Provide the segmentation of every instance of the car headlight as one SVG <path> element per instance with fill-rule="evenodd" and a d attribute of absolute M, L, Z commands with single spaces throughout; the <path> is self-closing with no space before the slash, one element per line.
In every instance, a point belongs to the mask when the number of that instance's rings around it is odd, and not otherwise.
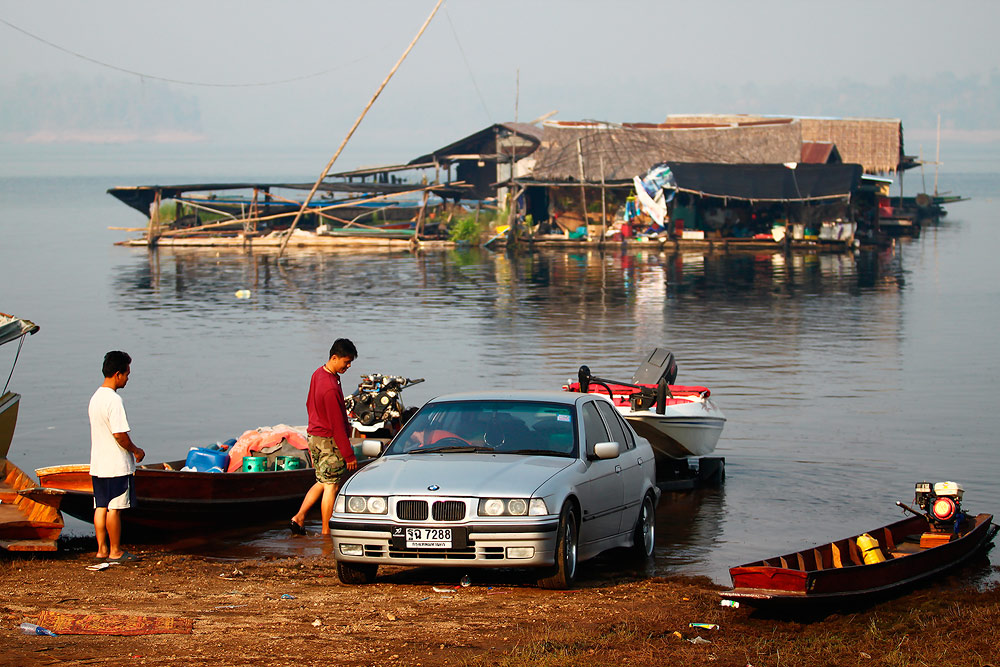
<path fill-rule="evenodd" d="M 387 498 L 382 496 L 346 496 L 346 510 L 349 513 L 362 514 L 387 514 Z"/>
<path fill-rule="evenodd" d="M 544 515 L 548 514 L 544 501 L 538 498 L 531 499 L 515 498 L 504 499 L 500 498 L 480 499 L 478 511 L 479 516 L 511 516 Z"/>

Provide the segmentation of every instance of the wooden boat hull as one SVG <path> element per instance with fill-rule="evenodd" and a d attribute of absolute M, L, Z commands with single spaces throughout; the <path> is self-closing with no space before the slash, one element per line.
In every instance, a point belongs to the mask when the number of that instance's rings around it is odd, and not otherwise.
<path fill-rule="evenodd" d="M 294 515 L 305 494 L 315 481 L 315 470 L 311 468 L 275 471 L 219 473 L 180 471 L 184 460 L 138 467 L 135 475 L 136 505 L 122 514 L 124 525 L 134 532 L 176 532 L 243 527 Z M 87 522 L 93 522 L 93 495 L 88 465 L 73 465 L 36 469 L 41 487 L 33 497 L 40 499 L 57 495 L 61 497 L 61 508 L 66 514 Z"/>
<path fill-rule="evenodd" d="M 9 551 L 57 551 L 56 541 L 65 525 L 58 508 L 58 504 L 38 503 L 20 494 L 24 490 L 34 486 L 32 480 L 16 466 L 5 459 L 0 459 L 0 548 Z"/>
<path fill-rule="evenodd" d="M 840 602 L 892 591 L 931 577 L 965 562 L 989 543 L 997 532 L 997 527 L 992 524 L 993 514 L 979 514 L 960 537 L 933 547 L 920 548 L 913 538 L 929 530 L 927 520 L 921 516 L 915 516 L 868 532 L 890 556 L 884 562 L 865 564 L 857 547 L 855 536 L 802 551 L 731 568 L 730 573 L 734 588 L 721 594 L 725 597 L 759 605 L 812 602 Z"/>
<path fill-rule="evenodd" d="M 20 395 L 13 392 L 8 392 L 0 396 L 0 459 L 5 459 L 11 445 L 16 424 L 19 406 Z"/>

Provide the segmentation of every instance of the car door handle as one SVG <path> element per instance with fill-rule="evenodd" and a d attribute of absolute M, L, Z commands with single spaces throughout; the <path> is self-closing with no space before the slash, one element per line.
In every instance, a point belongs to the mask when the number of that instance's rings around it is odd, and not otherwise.
<path fill-rule="evenodd" d="M 615 468 L 615 472 L 617 473 L 621 473 L 622 469 L 620 465 L 616 465 Z"/>
<path fill-rule="evenodd" d="M 637 465 L 641 465 L 643 461 L 644 460 L 640 457 L 638 457 L 637 460 Z"/>

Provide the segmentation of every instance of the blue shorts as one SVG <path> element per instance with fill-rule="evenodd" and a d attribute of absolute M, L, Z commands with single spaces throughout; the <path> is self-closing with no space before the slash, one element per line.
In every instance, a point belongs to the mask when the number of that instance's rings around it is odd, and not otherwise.
<path fill-rule="evenodd" d="M 94 496 L 94 509 L 100 508 L 115 509 L 129 509 L 135 501 L 134 478 L 133 474 L 115 477 L 91 477 Z"/>

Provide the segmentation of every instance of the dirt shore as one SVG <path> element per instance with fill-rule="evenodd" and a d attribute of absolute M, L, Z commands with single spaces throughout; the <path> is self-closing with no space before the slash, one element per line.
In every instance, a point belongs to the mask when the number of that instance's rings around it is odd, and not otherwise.
<path fill-rule="evenodd" d="M 535 588 L 530 573 L 472 570 L 470 587 L 457 586 L 460 570 L 384 568 L 373 585 L 358 587 L 340 585 L 330 556 L 227 561 L 139 549 L 142 560 L 93 572 L 85 568 L 95 562 L 91 554 L 66 552 L 47 557 L 0 557 L 0 573 L 6 591 L 0 606 L 0 665 L 88 664 L 163 665 L 636 665 L 708 664 L 723 665 L 1000 665 L 1000 586 L 971 586 L 970 580 L 997 579 L 986 560 L 956 575 L 872 606 L 807 618 L 776 618 L 720 606 L 719 587 L 706 580 L 650 578 L 616 569 L 614 554 L 583 566 L 578 588 L 560 593 Z M 21 635 L 16 626 L 45 612 L 173 616 L 193 619 L 193 634 L 132 636 L 68 635 L 53 637 Z M 716 630 L 692 629 L 691 622 L 719 624 Z M 696 636 L 711 643 L 691 643 Z"/>

